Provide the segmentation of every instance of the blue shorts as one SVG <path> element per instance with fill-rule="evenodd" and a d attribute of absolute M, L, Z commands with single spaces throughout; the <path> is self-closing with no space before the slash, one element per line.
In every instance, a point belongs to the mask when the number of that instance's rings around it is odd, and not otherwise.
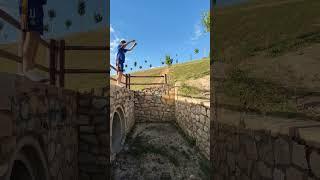
<path fill-rule="evenodd" d="M 118 63 L 118 71 L 123 72 L 124 72 L 124 63 Z"/>
<path fill-rule="evenodd" d="M 28 7 L 27 22 L 27 27 L 26 31 L 34 31 L 39 32 L 42 36 L 43 34 L 44 27 L 43 22 L 44 15 L 43 4 L 46 2 L 44 1 L 42 2 L 33 0 L 29 0 L 28 2 L 30 6 Z M 19 10 L 20 16 L 22 11 L 21 7 L 21 3 L 19 6 Z"/>

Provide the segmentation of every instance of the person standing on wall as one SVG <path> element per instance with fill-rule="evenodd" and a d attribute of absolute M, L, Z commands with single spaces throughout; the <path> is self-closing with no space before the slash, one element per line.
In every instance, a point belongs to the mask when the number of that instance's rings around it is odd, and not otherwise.
<path fill-rule="evenodd" d="M 125 58 L 125 54 L 127 51 L 131 51 L 137 44 L 134 40 L 127 42 L 123 39 L 120 42 L 120 43 L 117 48 L 118 50 L 116 58 L 116 64 L 118 72 L 117 85 L 121 86 L 121 80 L 123 75 L 124 69 Z M 131 43 L 135 43 L 130 47 L 132 48 L 126 49 L 126 46 L 130 44 Z"/>
<path fill-rule="evenodd" d="M 41 82 L 47 80 L 48 76 L 39 73 L 35 68 L 35 60 L 38 48 L 40 41 L 41 35 L 43 35 L 43 22 L 44 12 L 43 7 L 47 2 L 47 0 L 19 0 L 19 11 L 21 22 L 22 37 L 20 47 L 20 53 L 22 57 L 22 70 L 20 67 L 20 73 L 33 81 Z"/>

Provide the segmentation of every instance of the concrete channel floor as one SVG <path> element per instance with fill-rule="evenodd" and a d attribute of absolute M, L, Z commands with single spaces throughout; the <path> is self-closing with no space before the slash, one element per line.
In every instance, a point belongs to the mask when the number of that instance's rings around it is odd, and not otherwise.
<path fill-rule="evenodd" d="M 188 180 L 209 179 L 209 161 L 202 156 L 194 145 L 194 142 L 183 134 L 179 128 L 175 125 L 170 123 L 137 123 L 129 135 L 128 133 L 126 142 L 121 152 L 117 156 L 115 160 L 113 161 L 111 175 L 113 180 Z"/>

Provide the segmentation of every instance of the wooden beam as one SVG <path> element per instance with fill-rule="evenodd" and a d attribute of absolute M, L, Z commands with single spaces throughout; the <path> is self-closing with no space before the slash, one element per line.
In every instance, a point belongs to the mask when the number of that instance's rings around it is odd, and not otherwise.
<path fill-rule="evenodd" d="M 59 85 L 60 87 L 64 87 L 65 85 L 65 40 L 60 40 L 59 43 Z"/>
<path fill-rule="evenodd" d="M 69 45 L 65 47 L 65 50 L 110 50 L 110 47 L 104 46 L 79 46 Z"/>

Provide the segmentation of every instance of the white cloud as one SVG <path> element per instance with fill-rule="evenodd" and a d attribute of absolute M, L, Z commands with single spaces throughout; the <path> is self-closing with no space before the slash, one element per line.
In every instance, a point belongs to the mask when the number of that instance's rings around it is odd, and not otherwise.
<path fill-rule="evenodd" d="M 191 38 L 192 41 L 195 41 L 199 39 L 203 34 L 202 29 L 201 31 L 201 27 L 199 23 L 197 23 L 194 27 L 194 32 Z"/>
<path fill-rule="evenodd" d="M 110 26 L 110 33 L 114 33 L 114 30 L 111 24 Z"/>
<path fill-rule="evenodd" d="M 111 23 L 110 26 L 110 60 L 112 64 L 115 64 L 115 60 L 117 52 L 116 50 L 117 50 L 116 48 L 119 43 L 120 39 L 118 35 L 119 33 L 114 27 Z"/>

